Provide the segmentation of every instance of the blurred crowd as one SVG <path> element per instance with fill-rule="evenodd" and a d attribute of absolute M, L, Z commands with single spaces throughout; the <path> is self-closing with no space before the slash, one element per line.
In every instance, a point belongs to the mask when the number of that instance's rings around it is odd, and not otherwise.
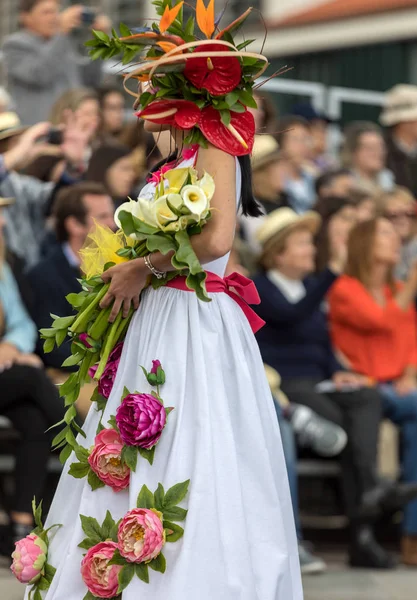
<path fill-rule="evenodd" d="M 344 509 L 350 523 L 349 561 L 352 566 L 387 569 L 396 566 L 393 557 L 379 544 L 374 533 L 376 521 L 402 513 L 401 561 L 417 568 L 417 330 L 415 301 L 417 293 L 417 86 L 399 85 L 387 93 L 379 123 L 354 121 L 345 127 L 341 148 L 328 150 L 330 120 L 309 104 L 297 104 L 288 115 L 278 115 L 272 97 L 258 91 L 254 113 L 257 131 L 252 161 L 254 195 L 265 213 L 258 219 L 239 217 L 238 234 L 227 270 L 238 270 L 255 279 L 262 302 L 257 309 L 266 324 L 257 336 L 274 397 L 287 463 L 303 573 L 321 572 L 326 566 L 304 541 L 299 516 L 296 464 L 298 447 L 323 457 L 338 457 L 341 465 Z M 64 296 L 80 290 L 80 251 L 95 222 L 115 229 L 113 210 L 129 196 L 136 197 L 148 174 L 162 157 L 153 139 L 132 116 L 119 85 L 104 85 L 100 63 L 92 63 L 72 44 L 74 30 L 111 30 L 109 18 L 76 5 L 60 13 L 58 0 L 20 0 L 20 29 L 5 41 L 3 49 L 8 85 L 0 91 L 0 415 L 8 417 L 20 435 L 15 473 L 15 498 L 6 506 L 11 522 L 1 535 L 0 551 L 7 553 L 13 540 L 32 530 L 31 503 L 33 496 L 41 497 L 47 473 L 50 439 L 44 432 L 63 415 L 56 384 L 63 383 L 69 371 L 61 366 L 70 353 L 66 342 L 49 354 L 44 353 L 36 330 L 50 326 L 50 315 L 67 315 L 69 308 Z M 400 479 L 383 479 L 378 472 L 378 441 L 381 422 L 389 419 L 400 432 Z M 80 422 L 86 415 L 92 390 L 84 387 L 77 406 Z"/>

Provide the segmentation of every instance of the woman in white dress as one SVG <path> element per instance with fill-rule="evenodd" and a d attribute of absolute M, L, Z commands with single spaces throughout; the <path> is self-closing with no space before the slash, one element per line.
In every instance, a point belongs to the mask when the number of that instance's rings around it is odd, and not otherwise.
<path fill-rule="evenodd" d="M 67 473 L 74 456 L 68 460 L 45 525 L 62 524 L 50 541 L 48 562 L 57 570 L 44 600 L 79 600 L 95 597 L 88 594 L 80 569 L 85 551 L 78 546 L 85 537 L 79 515 L 94 517 L 101 524 L 109 511 L 116 522 L 135 506 L 138 494 L 144 484 L 153 492 L 161 482 L 166 489 L 189 479 L 189 489 L 182 506 L 188 510 L 183 536 L 176 544 L 165 544 L 166 572 L 152 572 L 149 584 L 135 576 L 121 594 L 123 600 L 243 600 L 303 600 L 296 536 L 286 470 L 277 420 L 260 353 L 245 311 L 228 292 L 207 286 L 211 302 L 200 302 L 195 293 L 167 285 L 156 290 L 146 286 L 150 272 L 168 272 L 174 270 L 169 255 L 154 253 L 150 265 L 140 258 L 115 266 L 104 273 L 104 278 L 112 284 L 101 306 L 114 306 L 109 320 L 114 320 L 120 310 L 127 314 L 131 306 L 138 307 L 128 331 L 113 387 L 104 410 L 102 423 L 106 423 L 120 405 L 124 389 L 151 391 L 140 365 L 148 366 L 157 358 L 162 364 L 167 377 L 162 392 L 166 406 L 174 407 L 156 450 L 153 464 L 139 459 L 135 473 L 131 471 L 129 487 L 116 493 L 108 486 L 93 491 L 86 479 L 75 479 Z M 249 156 L 238 158 L 210 144 L 182 161 L 183 132 L 174 128 L 173 138 L 180 155 L 173 169 L 194 165 L 201 177 L 205 171 L 213 176 L 216 188 L 211 204 L 212 217 L 200 234 L 192 236 L 192 246 L 205 270 L 223 279 L 234 237 L 238 209 L 253 216 L 260 213 L 251 193 Z M 87 437 L 79 442 L 87 449 L 94 443 L 100 414 L 92 408 L 83 427 Z M 156 184 L 149 183 L 140 195 L 150 195 Z"/>

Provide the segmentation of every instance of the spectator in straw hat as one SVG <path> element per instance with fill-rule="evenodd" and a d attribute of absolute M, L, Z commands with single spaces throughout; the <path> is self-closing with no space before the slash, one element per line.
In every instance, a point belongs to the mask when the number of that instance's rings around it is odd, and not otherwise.
<path fill-rule="evenodd" d="M 390 170 L 394 173 L 397 184 L 408 188 L 415 197 L 417 197 L 417 86 L 401 84 L 396 86 L 387 92 L 384 107 L 380 117 L 381 124 L 387 128 L 387 141 L 388 155 L 387 164 Z"/>
<path fill-rule="evenodd" d="M 362 520 L 370 515 L 380 515 L 384 510 L 404 505 L 417 491 L 417 486 L 398 487 L 392 483 L 386 488 L 377 481 L 375 473 L 378 433 L 381 414 L 381 402 L 379 394 L 365 377 L 344 370 L 332 350 L 326 316 L 322 309 L 323 300 L 343 269 L 346 249 L 345 240 L 334 240 L 327 269 L 314 279 L 310 277 L 315 268 L 315 251 L 313 239 L 319 228 L 321 220 L 317 213 L 309 212 L 301 216 L 288 208 L 280 208 L 268 215 L 257 234 L 262 246 L 261 262 L 265 272 L 254 279 L 262 301 L 257 312 L 267 323 L 257 335 L 264 362 L 278 371 L 282 378 L 281 388 L 291 401 L 308 407 L 323 417 L 345 428 L 348 435 L 348 444 L 342 454 L 344 487 L 347 514 L 351 523 L 350 562 L 351 566 L 389 568 L 394 565 L 392 558 L 376 543 L 371 526 Z"/>

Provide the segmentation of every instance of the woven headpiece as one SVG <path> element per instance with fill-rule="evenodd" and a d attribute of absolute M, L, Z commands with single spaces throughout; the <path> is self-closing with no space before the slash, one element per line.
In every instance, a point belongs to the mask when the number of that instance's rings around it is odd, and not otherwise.
<path fill-rule="evenodd" d="M 191 16 L 185 24 L 183 17 L 183 2 L 172 0 L 154 0 L 154 4 L 161 19 L 151 26 L 131 30 L 124 25 L 120 25 L 120 38 L 113 29 L 112 38 L 100 31 L 93 31 L 94 39 L 88 42 L 91 57 L 106 59 L 122 55 L 122 64 L 136 63 L 125 76 L 125 90 L 136 98 L 137 117 L 162 125 L 169 125 L 187 132 L 183 143 L 205 145 L 207 141 L 228 153 L 237 156 L 252 153 L 255 130 L 254 119 L 247 107 L 257 108 L 253 95 L 254 81 L 267 69 L 268 61 L 262 54 L 249 52 L 245 49 L 254 39 L 236 45 L 233 36 L 242 25 L 251 12 L 250 8 L 226 28 L 220 29 L 221 15 L 215 17 L 214 0 L 210 0 L 207 8 L 202 0 L 196 0 L 195 17 Z M 139 81 L 139 91 L 132 91 L 129 86 L 132 80 Z M 146 92 L 141 90 L 141 82 L 147 82 Z"/>

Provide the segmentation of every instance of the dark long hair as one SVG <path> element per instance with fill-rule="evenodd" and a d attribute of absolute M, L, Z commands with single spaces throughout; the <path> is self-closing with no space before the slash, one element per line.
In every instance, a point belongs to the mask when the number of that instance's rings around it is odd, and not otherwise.
<path fill-rule="evenodd" d="M 246 216 L 257 217 L 262 215 L 263 213 L 259 204 L 255 199 L 253 194 L 252 179 L 252 172 L 250 158 L 248 155 L 238 157 L 241 170 L 242 183 L 241 188 L 241 199 L 240 197 L 242 214 Z M 151 173 L 157 171 L 165 164 L 173 161 L 178 158 L 178 149 L 169 156 L 158 163 L 151 169 Z"/>
<path fill-rule="evenodd" d="M 329 224 L 333 216 L 337 214 L 344 206 L 355 206 L 355 202 L 347 197 L 330 196 L 321 198 L 320 197 L 313 209 L 319 214 L 322 219 L 321 226 L 315 240 L 317 252 L 316 255 L 316 271 L 319 272 L 323 271 L 326 267 L 330 258 L 329 238 L 328 235 Z"/>

